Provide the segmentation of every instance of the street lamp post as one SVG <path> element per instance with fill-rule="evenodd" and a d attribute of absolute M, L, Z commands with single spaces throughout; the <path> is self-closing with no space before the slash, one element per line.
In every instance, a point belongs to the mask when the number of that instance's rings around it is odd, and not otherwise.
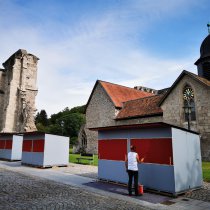
<path fill-rule="evenodd" d="M 188 102 L 187 105 L 183 107 L 184 111 L 187 116 L 188 128 L 189 131 L 190 129 L 190 117 L 192 108 Z"/>

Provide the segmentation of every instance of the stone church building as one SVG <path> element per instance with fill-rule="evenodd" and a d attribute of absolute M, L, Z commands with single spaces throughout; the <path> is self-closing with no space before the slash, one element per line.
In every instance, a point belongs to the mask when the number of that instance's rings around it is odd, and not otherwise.
<path fill-rule="evenodd" d="M 182 71 L 171 87 L 163 90 L 155 90 L 143 87 L 130 88 L 98 80 L 93 89 L 86 106 L 86 124 L 80 129 L 79 138 L 79 147 L 85 148 L 87 153 L 97 153 L 97 132 L 90 129 L 93 128 L 98 128 L 122 125 L 128 125 L 149 123 L 164 122 L 181 127 L 183 127 L 200 133 L 201 139 L 201 149 L 203 161 L 204 160 L 210 161 L 210 35 L 208 35 L 201 44 L 200 51 L 200 58 L 194 63 L 197 67 L 198 71 L 197 75 L 186 70 Z"/>
<path fill-rule="evenodd" d="M 35 97 L 38 91 L 36 86 L 37 74 L 37 63 L 39 59 L 35 56 L 29 53 L 25 50 L 20 49 L 16 52 L 7 60 L 3 64 L 4 69 L 0 69 L 0 132 L 14 132 L 35 131 L 36 127 L 34 121 L 34 115 L 36 110 L 35 105 Z"/>

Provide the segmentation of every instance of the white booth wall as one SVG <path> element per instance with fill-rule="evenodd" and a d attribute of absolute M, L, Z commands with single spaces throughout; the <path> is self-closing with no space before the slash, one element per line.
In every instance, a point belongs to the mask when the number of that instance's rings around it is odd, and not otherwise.
<path fill-rule="evenodd" d="M 185 131 L 180 130 L 175 128 L 172 128 L 172 134 L 173 142 L 172 140 L 173 148 L 174 169 L 175 187 L 175 191 L 178 192 L 188 189 L 194 188 L 202 186 L 202 163 L 200 145 L 200 139 L 199 135 Z"/>
<path fill-rule="evenodd" d="M 31 165 L 45 167 L 60 166 L 64 166 L 68 165 L 69 161 L 69 137 L 59 136 L 57 135 L 47 134 L 40 132 L 34 132 L 30 133 L 25 133 L 23 139 L 23 147 L 22 160 L 22 164 L 26 164 Z"/>
<path fill-rule="evenodd" d="M 0 136 L 0 140 L 3 144 L 2 143 L 3 147 L 0 148 L 0 158 L 3 159 L 14 161 L 19 160 L 21 160 L 22 156 L 22 147 L 23 137 L 22 135 L 7 133 L 2 133 Z"/>

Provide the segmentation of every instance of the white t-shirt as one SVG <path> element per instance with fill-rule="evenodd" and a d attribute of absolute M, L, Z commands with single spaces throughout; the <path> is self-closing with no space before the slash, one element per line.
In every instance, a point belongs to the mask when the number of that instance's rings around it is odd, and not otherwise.
<path fill-rule="evenodd" d="M 135 152 L 129 152 L 128 155 L 128 170 L 138 171 L 138 166 L 137 157 L 137 153 Z"/>

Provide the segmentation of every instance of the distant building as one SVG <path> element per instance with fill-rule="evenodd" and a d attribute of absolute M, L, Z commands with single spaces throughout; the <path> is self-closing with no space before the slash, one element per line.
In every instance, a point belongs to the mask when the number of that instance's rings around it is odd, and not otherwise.
<path fill-rule="evenodd" d="M 97 153 L 97 135 L 96 131 L 88 130 L 92 128 L 104 128 L 112 126 L 114 127 L 120 125 L 128 125 L 148 123 L 163 122 L 186 128 L 190 127 L 190 129 L 200 133 L 201 137 L 201 149 L 203 161 L 204 160 L 210 161 L 210 35 L 208 35 L 201 44 L 200 51 L 200 58 L 194 63 L 197 65 L 198 75 L 192 73 L 188 71 L 184 70 L 176 80 L 171 87 L 159 91 L 141 86 L 138 86 L 134 89 L 102 81 L 97 81 L 89 98 L 86 109 L 86 125 L 81 129 L 79 137 L 79 147 L 84 147 L 88 153 Z M 184 112 L 187 107 L 188 112 Z"/>
<path fill-rule="evenodd" d="M 39 59 L 35 56 L 29 53 L 25 50 L 20 49 L 15 53 L 6 61 L 3 64 L 4 69 L 0 69 L 0 132 L 14 132 L 33 131 L 37 129 L 34 122 L 34 115 L 36 110 L 35 105 L 35 97 L 38 91 L 36 86 L 37 74 L 37 63 Z"/>

